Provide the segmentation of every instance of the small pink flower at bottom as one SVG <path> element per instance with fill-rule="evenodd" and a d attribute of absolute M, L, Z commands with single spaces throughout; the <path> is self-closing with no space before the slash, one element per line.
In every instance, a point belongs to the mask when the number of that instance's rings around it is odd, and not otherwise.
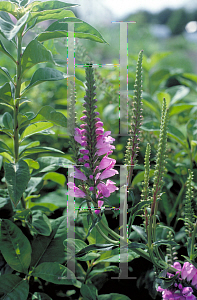
<path fill-rule="evenodd" d="M 104 203 L 104 201 L 100 200 L 98 200 L 98 208 L 101 208 Z M 100 213 L 100 209 L 96 209 L 98 210 L 95 210 L 95 214 L 99 214 Z"/>

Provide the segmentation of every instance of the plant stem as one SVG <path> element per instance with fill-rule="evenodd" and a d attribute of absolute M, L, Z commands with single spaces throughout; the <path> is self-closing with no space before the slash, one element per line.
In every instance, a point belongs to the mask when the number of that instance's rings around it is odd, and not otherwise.
<path fill-rule="evenodd" d="M 192 259 L 194 252 L 194 248 L 195 238 L 197 227 L 197 221 L 194 226 L 194 229 L 192 235 L 191 250 L 190 258 L 192 261 Z"/>
<path fill-rule="evenodd" d="M 21 83 L 21 63 L 22 45 L 22 34 L 20 33 L 18 33 L 17 40 L 17 57 L 16 74 L 16 78 L 15 97 L 14 118 L 14 148 L 15 164 L 18 160 L 19 144 L 19 135 L 18 122 L 19 104 L 20 97 Z"/>

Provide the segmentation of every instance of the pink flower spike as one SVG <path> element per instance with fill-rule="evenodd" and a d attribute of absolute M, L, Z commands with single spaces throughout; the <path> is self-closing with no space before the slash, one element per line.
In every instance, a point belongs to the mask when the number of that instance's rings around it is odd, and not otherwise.
<path fill-rule="evenodd" d="M 75 167 L 74 166 L 75 171 L 70 174 L 70 176 L 81 180 L 83 181 L 87 180 L 87 179 L 86 175 Z"/>

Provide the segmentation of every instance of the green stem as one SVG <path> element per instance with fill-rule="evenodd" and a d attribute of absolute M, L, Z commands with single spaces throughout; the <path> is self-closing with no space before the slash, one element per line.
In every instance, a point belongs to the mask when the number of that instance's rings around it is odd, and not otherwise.
<path fill-rule="evenodd" d="M 14 148 L 15 164 L 18 160 L 19 146 L 19 135 L 18 122 L 19 104 L 20 97 L 21 83 L 21 63 L 22 45 L 22 37 L 21 33 L 18 33 L 17 40 L 17 56 L 16 75 L 16 79 L 15 98 L 14 117 Z"/>
<path fill-rule="evenodd" d="M 194 229 L 192 235 L 191 250 L 190 258 L 192 261 L 192 259 L 194 252 L 194 248 L 195 238 L 197 227 L 197 220 L 194 226 Z"/>

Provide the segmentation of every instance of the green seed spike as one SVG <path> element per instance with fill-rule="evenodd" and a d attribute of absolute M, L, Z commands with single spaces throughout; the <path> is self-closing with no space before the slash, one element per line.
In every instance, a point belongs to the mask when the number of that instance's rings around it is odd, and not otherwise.
<path fill-rule="evenodd" d="M 128 140 L 126 148 L 125 157 L 125 164 L 129 166 L 128 169 L 129 173 L 128 180 L 128 188 L 130 187 L 132 176 L 134 166 L 137 162 L 137 154 L 139 150 L 140 133 L 140 129 L 142 118 L 142 86 L 142 61 L 143 51 L 142 49 L 139 53 L 137 65 L 136 70 L 136 76 L 134 88 L 135 88 L 134 93 L 134 95 L 132 105 L 133 106 L 132 111 L 131 129 L 128 133 L 132 136 Z"/>
<path fill-rule="evenodd" d="M 149 196 L 149 181 L 150 165 L 150 161 L 149 163 L 150 155 L 150 145 L 148 142 L 146 149 L 144 163 L 145 170 L 144 177 L 143 188 L 141 196 L 141 201 L 145 201 L 148 200 Z"/>
<path fill-rule="evenodd" d="M 169 244 L 168 243 L 166 249 L 167 261 L 169 265 L 173 265 L 174 262 L 178 259 L 176 249 L 176 247 Z M 167 239 L 170 241 L 174 241 L 174 239 L 172 231 L 169 231 L 168 236 L 167 234 Z"/>
<path fill-rule="evenodd" d="M 160 198 L 163 182 L 163 175 L 165 170 L 166 156 L 167 136 L 167 114 L 166 101 L 164 97 L 163 101 L 161 119 L 160 132 L 158 149 L 157 153 L 155 170 L 154 175 L 154 182 L 152 192 L 152 197 L 151 216 L 155 213 L 156 200 L 157 201 L 159 197 Z"/>
<path fill-rule="evenodd" d="M 187 187 L 186 196 L 184 208 L 184 221 L 186 229 L 186 232 L 189 238 L 190 236 L 191 238 L 194 227 L 194 211 L 192 205 L 192 203 L 194 195 L 192 183 L 193 177 L 193 173 L 190 169 L 189 171 L 189 175 L 186 184 Z"/>

